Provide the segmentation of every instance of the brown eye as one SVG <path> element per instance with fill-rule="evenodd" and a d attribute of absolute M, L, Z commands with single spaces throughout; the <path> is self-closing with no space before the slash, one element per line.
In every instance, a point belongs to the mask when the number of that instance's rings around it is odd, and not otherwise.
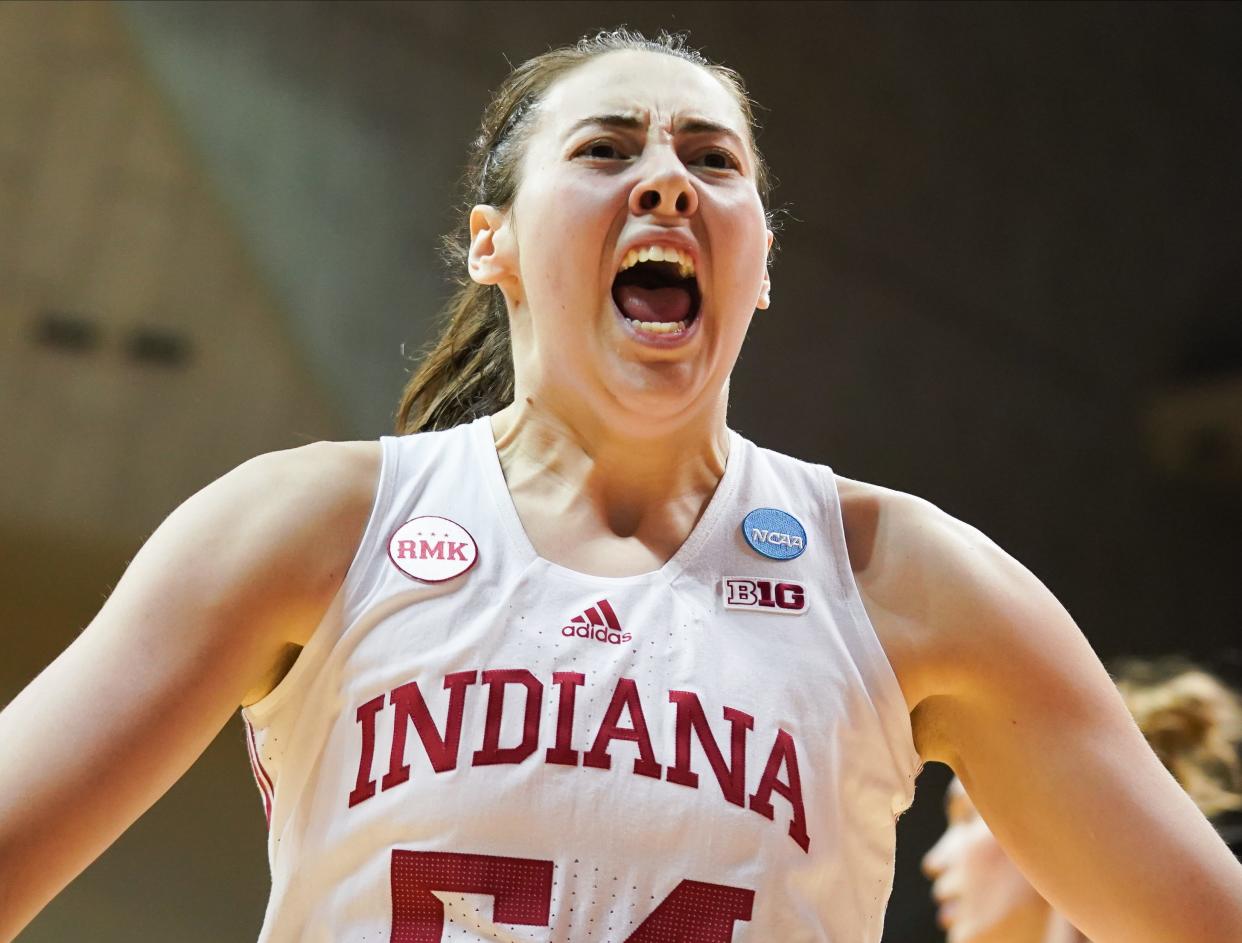
<path fill-rule="evenodd" d="M 718 170 L 736 170 L 740 169 L 738 162 L 728 152 L 720 150 L 711 150 L 701 155 L 698 159 L 707 169 Z"/>
<path fill-rule="evenodd" d="M 625 157 L 612 142 L 602 140 L 591 142 L 579 151 L 577 156 L 600 160 L 610 160 L 621 159 Z"/>

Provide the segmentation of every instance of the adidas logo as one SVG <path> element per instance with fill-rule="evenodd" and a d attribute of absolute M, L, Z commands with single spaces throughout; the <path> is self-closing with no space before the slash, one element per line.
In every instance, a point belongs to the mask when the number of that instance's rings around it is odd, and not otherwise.
<path fill-rule="evenodd" d="M 618 618 L 610 603 L 605 599 L 601 599 L 594 605 L 588 608 L 581 614 L 573 616 L 561 630 L 563 636 L 591 639 L 611 644 L 622 644 L 631 641 L 633 635 L 623 631 Z"/>

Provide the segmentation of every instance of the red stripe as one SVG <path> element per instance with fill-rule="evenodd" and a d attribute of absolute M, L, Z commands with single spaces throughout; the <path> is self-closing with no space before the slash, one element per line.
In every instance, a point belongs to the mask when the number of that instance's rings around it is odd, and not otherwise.
<path fill-rule="evenodd" d="M 599 613 L 594 606 L 585 610 L 585 615 L 589 623 L 594 626 L 603 627 L 605 624 Z"/>
<path fill-rule="evenodd" d="M 621 626 L 614 610 L 606 599 L 601 599 L 597 604 L 607 621 L 610 628 L 617 631 L 621 631 Z"/>
<path fill-rule="evenodd" d="M 256 784 L 260 790 L 264 803 L 266 821 L 270 828 L 272 802 L 272 796 L 268 790 L 272 789 L 270 779 L 258 758 L 257 747 L 252 729 L 248 721 L 243 719 L 247 736 L 247 750 Z"/>
<path fill-rule="evenodd" d="M 247 737 L 247 750 L 253 777 L 257 787 L 260 791 L 264 806 L 265 814 L 265 818 L 270 828 L 271 806 L 271 802 L 265 785 L 258 771 L 258 769 L 249 739 Z"/>
<path fill-rule="evenodd" d="M 267 773 L 261 761 L 257 748 L 257 743 L 254 736 L 253 729 L 247 721 L 247 728 L 250 734 L 251 744 L 254 751 L 255 760 L 262 775 L 267 784 L 269 790 L 274 798 L 274 785 L 270 777 Z"/>

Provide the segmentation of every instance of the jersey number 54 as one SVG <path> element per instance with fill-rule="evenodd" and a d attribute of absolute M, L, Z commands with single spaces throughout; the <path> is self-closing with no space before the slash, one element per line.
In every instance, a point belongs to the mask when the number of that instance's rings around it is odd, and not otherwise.
<path fill-rule="evenodd" d="M 504 925 L 549 926 L 554 865 L 552 861 L 473 854 L 393 850 L 391 868 L 393 918 L 391 943 L 441 943 L 444 926 L 444 905 L 433 891 L 484 894 L 494 897 L 493 921 Z M 629 943 L 731 943 L 735 920 L 751 920 L 754 896 L 752 890 L 683 879 L 624 942 Z"/>

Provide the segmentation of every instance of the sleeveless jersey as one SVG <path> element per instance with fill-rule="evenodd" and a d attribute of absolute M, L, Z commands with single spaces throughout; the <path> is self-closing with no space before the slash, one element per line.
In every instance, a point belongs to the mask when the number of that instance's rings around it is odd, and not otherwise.
<path fill-rule="evenodd" d="M 733 432 L 723 477 L 688 539 L 660 570 L 624 578 L 593 577 L 539 557 L 519 524 L 486 418 L 446 431 L 383 439 L 379 485 L 365 533 L 336 599 L 284 679 L 266 698 L 242 711 L 249 750 L 267 814 L 272 889 L 260 940 L 341 942 L 528 941 L 532 943 L 877 943 L 893 877 L 896 816 L 909 806 L 919 765 L 903 695 L 863 608 L 849 564 L 832 471 L 760 448 Z M 408 574 L 460 570 L 470 558 L 474 565 L 450 579 L 427 583 Z"/>

